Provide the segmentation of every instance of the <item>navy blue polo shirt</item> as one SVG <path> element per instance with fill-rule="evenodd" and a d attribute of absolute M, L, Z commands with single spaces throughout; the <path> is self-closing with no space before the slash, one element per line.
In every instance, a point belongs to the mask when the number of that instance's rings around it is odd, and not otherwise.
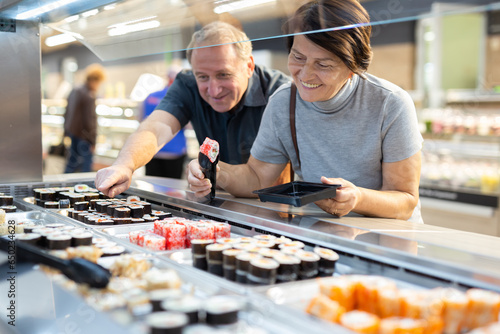
<path fill-rule="evenodd" d="M 184 70 L 177 75 L 175 80 L 156 109 L 167 111 L 178 119 L 182 129 L 190 120 L 196 134 L 198 142 L 202 144 L 206 137 L 216 140 L 220 145 L 220 160 L 230 164 L 237 164 L 246 163 L 250 155 L 250 151 L 257 134 L 260 125 L 261 119 L 269 98 L 279 86 L 290 81 L 290 78 L 281 72 L 256 65 L 253 75 L 249 80 L 249 85 L 242 99 L 243 103 L 239 104 L 234 112 L 221 113 L 216 111 L 200 96 L 193 73 L 189 70 Z"/>

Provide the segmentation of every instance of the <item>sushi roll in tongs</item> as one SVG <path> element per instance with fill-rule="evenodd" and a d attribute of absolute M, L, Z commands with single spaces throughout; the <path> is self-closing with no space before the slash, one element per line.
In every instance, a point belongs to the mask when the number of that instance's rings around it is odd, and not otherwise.
<path fill-rule="evenodd" d="M 211 200 L 215 198 L 216 178 L 216 172 L 217 164 L 219 160 L 219 144 L 218 142 L 207 137 L 201 146 L 198 158 L 199 163 L 203 173 L 204 173 L 205 177 L 209 179 L 211 183 L 211 189 L 210 198 Z"/>

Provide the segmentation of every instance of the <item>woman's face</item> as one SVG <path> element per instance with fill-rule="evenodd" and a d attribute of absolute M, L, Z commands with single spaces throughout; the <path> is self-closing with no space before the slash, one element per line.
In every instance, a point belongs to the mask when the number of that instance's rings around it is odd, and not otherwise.
<path fill-rule="evenodd" d="M 311 102 L 324 101 L 334 97 L 348 80 L 351 74 L 351 72 L 343 62 L 335 55 L 307 39 L 305 35 L 296 35 L 288 59 L 288 68 L 298 89 L 299 94 L 304 101 Z"/>

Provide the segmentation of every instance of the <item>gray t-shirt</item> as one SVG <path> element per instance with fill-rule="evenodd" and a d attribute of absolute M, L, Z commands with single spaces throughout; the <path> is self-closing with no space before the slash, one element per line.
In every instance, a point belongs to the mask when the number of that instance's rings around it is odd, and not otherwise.
<path fill-rule="evenodd" d="M 289 117 L 290 84 L 284 84 L 272 95 L 264 113 L 257 137 L 251 150 L 252 156 L 261 161 L 279 164 L 291 161 L 297 174 L 302 180 L 310 182 L 320 182 L 321 176 L 343 178 L 360 187 L 378 190 L 382 187 L 382 162 L 396 162 L 409 158 L 421 150 L 423 139 L 419 131 L 414 103 L 409 95 L 399 87 L 383 79 L 367 74 L 367 80 L 355 75 L 339 92 L 335 97 L 327 101 L 315 102 L 305 102 L 297 93 L 296 110 L 296 134 L 301 163 L 299 167 L 291 136 Z M 415 212 L 411 221 L 421 221 L 419 212 Z M 414 211 L 419 211 L 420 205 Z"/>

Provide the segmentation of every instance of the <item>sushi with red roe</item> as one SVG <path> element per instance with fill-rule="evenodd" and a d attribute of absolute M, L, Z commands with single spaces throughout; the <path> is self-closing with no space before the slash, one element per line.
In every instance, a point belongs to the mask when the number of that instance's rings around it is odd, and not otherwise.
<path fill-rule="evenodd" d="M 207 179 L 208 178 L 210 181 L 212 186 L 211 189 L 210 198 L 211 200 L 215 198 L 216 178 L 216 170 L 217 164 L 219 160 L 219 143 L 216 141 L 207 137 L 201 146 L 199 154 L 198 159 L 201 169 Z"/>

